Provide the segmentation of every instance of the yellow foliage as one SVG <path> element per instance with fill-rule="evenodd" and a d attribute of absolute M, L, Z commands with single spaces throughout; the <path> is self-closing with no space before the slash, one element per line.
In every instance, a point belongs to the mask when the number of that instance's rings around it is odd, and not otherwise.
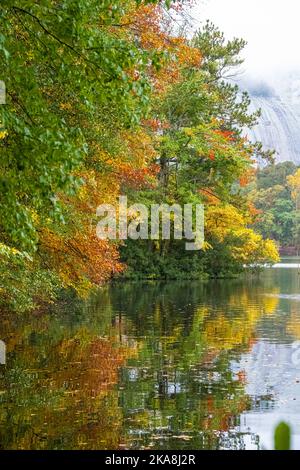
<path fill-rule="evenodd" d="M 280 259 L 276 245 L 273 240 L 264 240 L 262 236 L 256 233 L 251 229 L 247 227 L 249 219 L 240 212 L 233 205 L 225 205 L 209 206 L 206 212 L 206 236 L 217 240 L 222 243 L 227 240 L 230 247 L 233 258 L 245 264 L 276 263 Z M 230 239 L 234 240 L 231 247 Z"/>
<path fill-rule="evenodd" d="M 246 221 L 243 215 L 233 206 L 228 204 L 224 206 L 219 205 L 217 206 L 209 206 L 206 210 L 205 230 L 207 235 L 212 235 L 222 242 L 227 235 L 231 232 L 239 229 L 245 226 Z"/>
<path fill-rule="evenodd" d="M 0 131 L 0 140 L 6 139 L 5 138 L 8 134 L 8 132 L 6 130 L 2 131 L 4 130 Z"/>
<path fill-rule="evenodd" d="M 291 175 L 287 177 L 287 182 L 290 188 L 291 188 L 293 200 L 294 199 L 298 204 L 300 200 L 300 169 L 298 169 L 294 175 Z"/>
<path fill-rule="evenodd" d="M 72 108 L 72 107 L 71 103 L 60 103 L 60 105 L 59 106 L 61 110 L 71 110 Z"/>
<path fill-rule="evenodd" d="M 4 255 L 7 257 L 19 255 L 22 255 L 22 253 L 18 250 L 14 248 L 12 248 L 0 242 L 0 255 Z"/>

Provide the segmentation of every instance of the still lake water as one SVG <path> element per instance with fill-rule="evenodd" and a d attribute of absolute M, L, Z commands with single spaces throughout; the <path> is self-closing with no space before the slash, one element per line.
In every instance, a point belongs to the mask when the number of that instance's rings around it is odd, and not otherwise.
<path fill-rule="evenodd" d="M 7 364 L 0 366 L 0 449 L 271 449 L 273 445 L 273 429 L 282 419 L 291 424 L 293 435 L 293 448 L 300 449 L 300 277 L 298 269 L 266 269 L 259 279 L 210 282 L 130 283 L 107 287 L 85 305 L 62 305 L 50 314 L 31 317 L 1 315 L 0 338 L 7 344 Z"/>

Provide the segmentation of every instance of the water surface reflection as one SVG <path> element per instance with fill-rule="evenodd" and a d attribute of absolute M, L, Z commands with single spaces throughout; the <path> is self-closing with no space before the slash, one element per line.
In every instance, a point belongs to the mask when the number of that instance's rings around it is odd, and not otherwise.
<path fill-rule="evenodd" d="M 300 449 L 300 411 L 299 407 L 300 393 L 300 330 L 299 277 L 295 269 L 266 270 L 260 279 L 199 283 L 128 283 L 105 288 L 84 306 L 77 303 L 62 305 L 49 314 L 32 317 L 1 316 L 0 337 L 7 343 L 7 365 L 0 368 L 0 448 L 11 449 L 233 449 L 272 447 L 273 426 L 283 418 L 293 426 L 293 447 Z"/>

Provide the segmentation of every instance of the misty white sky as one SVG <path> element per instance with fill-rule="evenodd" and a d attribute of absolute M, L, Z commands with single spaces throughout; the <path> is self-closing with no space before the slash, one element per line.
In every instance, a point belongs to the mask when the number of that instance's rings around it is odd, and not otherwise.
<path fill-rule="evenodd" d="M 235 37 L 241 37 L 248 41 L 248 45 L 243 54 L 246 60 L 242 68 L 250 76 L 257 79 L 272 79 L 293 71 L 300 71 L 300 0 L 199 0 L 192 17 L 202 22 L 208 19 L 212 20 L 225 34 L 228 39 Z"/>

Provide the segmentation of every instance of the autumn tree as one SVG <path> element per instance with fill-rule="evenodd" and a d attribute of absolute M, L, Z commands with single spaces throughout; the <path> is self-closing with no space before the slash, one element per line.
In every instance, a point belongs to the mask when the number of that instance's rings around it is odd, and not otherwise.
<path fill-rule="evenodd" d="M 140 193 L 140 199 L 145 203 L 157 202 L 178 203 L 202 203 L 206 206 L 208 217 L 217 217 L 217 210 L 225 215 L 233 210 L 241 221 L 238 231 L 234 234 L 234 219 L 231 230 L 229 225 L 230 237 L 219 237 L 214 231 L 206 230 L 206 252 L 196 254 L 186 253 L 184 249 L 184 243 L 174 240 L 147 242 L 141 241 L 139 246 L 128 241 L 128 250 L 123 249 L 123 258 L 129 266 L 128 275 L 136 277 L 135 272 L 141 269 L 141 276 L 154 277 L 173 278 L 184 277 L 227 276 L 241 270 L 244 264 L 251 264 L 254 259 L 273 261 L 277 259 L 276 247 L 270 242 L 263 243 L 259 236 L 254 244 L 250 242 L 249 237 L 254 241 L 256 236 L 254 232 L 247 232 L 247 225 L 251 223 L 253 208 L 241 190 L 251 179 L 252 167 L 258 155 L 266 159 L 271 159 L 271 153 L 262 151 L 261 144 L 248 141 L 244 134 L 245 127 L 253 127 L 259 117 L 259 113 L 252 114 L 248 111 L 250 100 L 247 93 L 241 93 L 238 87 L 229 81 L 230 76 L 235 73 L 236 67 L 242 63 L 239 55 L 246 42 L 241 40 L 226 41 L 223 34 L 214 26 L 208 22 L 188 43 L 196 58 L 198 49 L 201 59 L 192 63 L 188 60 L 182 63 L 176 79 L 170 81 L 165 93 L 157 99 L 154 110 L 157 127 L 157 163 L 159 167 L 158 182 L 155 191 Z M 234 248 L 235 244 L 245 253 L 243 259 L 233 255 L 230 245 Z M 223 259 L 224 269 L 215 261 Z M 132 260 L 130 254 L 133 249 L 135 255 Z M 245 233 L 241 238 L 242 227 Z"/>
<path fill-rule="evenodd" d="M 158 72 L 161 60 L 165 60 L 163 47 L 147 44 L 143 29 L 145 12 L 156 11 L 156 2 L 112 1 L 62 1 L 46 0 L 42 2 L 5 0 L 0 5 L 1 23 L 0 47 L 1 61 L 1 77 L 5 79 L 7 98 L 4 113 L 5 128 L 0 135 L 1 154 L 0 173 L 1 200 L 0 211 L 1 263 L 4 282 L 1 286 L 1 295 L 4 304 L 19 303 L 21 310 L 25 306 L 23 291 L 28 292 L 28 305 L 35 305 L 39 298 L 45 298 L 42 279 L 52 279 L 53 293 L 58 286 L 73 287 L 80 293 L 87 293 L 91 286 L 108 279 L 121 269 L 116 244 L 100 243 L 95 236 L 94 223 L 96 206 L 104 202 L 114 202 L 122 188 L 140 186 L 151 177 L 152 171 L 148 166 L 154 151 L 148 134 L 139 124 L 149 110 L 153 76 Z M 35 275 L 39 279 L 29 291 L 25 279 L 34 280 Z M 160 9 L 170 6 L 174 2 L 160 2 Z"/>

